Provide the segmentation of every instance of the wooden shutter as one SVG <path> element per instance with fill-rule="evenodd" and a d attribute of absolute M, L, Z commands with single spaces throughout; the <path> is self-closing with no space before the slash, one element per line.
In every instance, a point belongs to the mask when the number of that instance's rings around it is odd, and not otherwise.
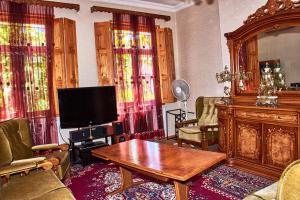
<path fill-rule="evenodd" d="M 96 55 L 98 74 L 98 79 L 99 85 L 103 86 L 108 85 L 114 85 L 113 61 L 113 57 L 112 38 L 112 31 L 111 22 L 98 22 L 94 24 L 95 32 L 95 37 Z"/>
<path fill-rule="evenodd" d="M 58 115 L 58 104 L 57 89 L 62 88 L 74 88 L 79 86 L 78 75 L 77 50 L 76 30 L 76 26 L 75 21 L 65 18 L 58 18 L 54 20 L 54 55 L 53 78 L 53 83 L 55 102 L 56 112 Z"/>
<path fill-rule="evenodd" d="M 157 40 L 158 60 L 160 76 L 161 92 L 162 103 L 170 103 L 175 102 L 175 99 L 171 91 L 172 87 L 172 83 L 175 78 L 175 67 L 174 60 L 173 41 L 172 30 L 169 28 L 163 28 L 157 27 L 156 32 L 157 36 Z"/>

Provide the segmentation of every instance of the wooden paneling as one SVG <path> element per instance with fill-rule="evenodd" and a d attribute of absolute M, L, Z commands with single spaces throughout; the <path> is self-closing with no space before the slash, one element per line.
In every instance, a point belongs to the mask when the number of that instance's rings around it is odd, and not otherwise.
<path fill-rule="evenodd" d="M 236 129 L 237 127 L 236 134 L 236 148 L 235 146 L 236 152 L 236 156 L 242 159 L 250 160 L 254 162 L 261 162 L 261 155 L 262 147 L 261 149 L 262 137 L 260 124 L 251 122 L 240 121 L 236 121 Z"/>
<path fill-rule="evenodd" d="M 297 150 L 296 146 L 298 142 L 297 141 L 297 135 L 298 129 L 294 127 L 287 127 L 270 125 L 266 125 L 264 128 L 264 132 L 266 133 L 265 138 L 266 149 L 265 160 L 265 164 L 271 165 L 279 167 L 283 169 L 289 164 L 296 159 L 297 159 Z"/>
<path fill-rule="evenodd" d="M 98 76 L 99 85 L 104 86 L 110 85 L 114 85 L 113 61 L 112 39 L 112 33 L 111 22 L 98 22 L 94 24 L 95 32 L 96 57 L 97 62 Z"/>
<path fill-rule="evenodd" d="M 175 78 L 175 69 L 174 58 L 173 41 L 172 30 L 169 28 L 163 28 L 157 27 L 156 31 L 157 45 L 158 60 L 160 76 L 160 80 L 161 84 L 160 83 L 161 93 L 162 103 L 170 103 L 175 102 L 175 99 L 171 91 L 172 87 L 172 83 Z"/>
<path fill-rule="evenodd" d="M 56 112 L 58 115 L 58 104 L 57 89 L 62 88 L 71 88 L 78 87 L 79 84 L 78 77 L 77 49 L 76 32 L 76 26 L 75 21 L 65 18 L 58 18 L 54 20 L 54 57 L 53 76 L 54 92 Z"/>

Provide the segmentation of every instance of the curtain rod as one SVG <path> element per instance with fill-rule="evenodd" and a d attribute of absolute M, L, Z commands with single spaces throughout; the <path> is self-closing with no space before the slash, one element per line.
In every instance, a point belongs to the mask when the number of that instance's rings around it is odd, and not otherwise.
<path fill-rule="evenodd" d="M 91 13 L 96 12 L 100 12 L 117 13 L 121 13 L 133 15 L 143 16 L 154 17 L 152 18 L 162 19 L 166 21 L 168 21 L 172 18 L 170 16 L 164 15 L 155 14 L 143 12 L 131 11 L 132 10 L 119 9 L 107 7 L 96 6 L 92 6 L 91 9 Z"/>
<path fill-rule="evenodd" d="M 73 9 L 77 11 L 77 13 L 80 9 L 80 5 L 78 4 L 67 3 L 51 1 L 37 0 L 4 0 L 7 1 L 18 3 L 24 3 L 37 5 L 53 7 L 69 9 Z"/>

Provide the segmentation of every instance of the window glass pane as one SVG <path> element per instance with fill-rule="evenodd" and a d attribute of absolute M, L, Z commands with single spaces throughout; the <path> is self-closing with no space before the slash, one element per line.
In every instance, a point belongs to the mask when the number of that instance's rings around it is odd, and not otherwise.
<path fill-rule="evenodd" d="M 49 110 L 48 87 L 47 73 L 46 56 L 44 55 L 38 55 L 36 54 L 26 58 L 25 62 L 26 84 L 25 82 L 26 89 L 26 93 L 28 106 L 28 112 L 33 111 Z"/>
<path fill-rule="evenodd" d="M 151 75 L 153 74 L 153 70 L 152 55 L 140 55 L 139 57 L 139 61 L 141 68 L 141 74 L 144 75 Z"/>
<path fill-rule="evenodd" d="M 131 47 L 135 46 L 135 42 L 133 37 L 133 33 L 132 31 L 124 30 L 117 30 L 115 31 L 114 32 L 115 48 L 133 48 Z"/>
<path fill-rule="evenodd" d="M 25 44 L 30 43 L 32 47 L 33 46 L 45 46 L 46 44 L 46 40 L 45 27 L 44 25 L 32 24 L 24 24 L 22 28 L 22 34 L 24 34 L 26 42 Z"/>
<path fill-rule="evenodd" d="M 0 90 L 0 105 L 1 111 L 5 112 L 8 115 L 12 114 L 16 111 L 14 111 L 13 102 L 11 98 L 12 96 L 12 72 L 10 66 L 11 66 L 11 62 L 9 54 L 0 54 L 0 65 L 2 73 L 1 87 Z M 5 109 L 4 107 L 5 105 Z"/>
<path fill-rule="evenodd" d="M 10 27 L 9 23 L 4 22 L 0 22 L 0 45 L 9 45 L 9 39 Z"/>
<path fill-rule="evenodd" d="M 15 34 L 17 38 L 22 38 L 22 40 L 18 41 L 17 45 L 21 45 L 26 46 L 29 44 L 32 46 L 45 46 L 46 44 L 46 40 L 45 27 L 44 25 L 34 24 L 20 24 L 16 23 L 0 22 L 0 45 L 14 45 L 9 42 L 11 34 Z"/>
<path fill-rule="evenodd" d="M 132 80 L 133 74 L 132 61 L 131 54 L 117 54 L 116 56 L 117 60 L 116 58 L 117 71 L 120 82 L 118 83 L 119 91 L 123 91 L 122 88 L 124 88 L 124 92 L 123 93 L 119 92 L 118 95 L 118 99 L 122 102 L 133 102 L 134 98 L 133 89 L 133 78 Z"/>
<path fill-rule="evenodd" d="M 151 33 L 149 32 L 139 32 L 139 48 L 147 49 L 151 49 L 152 47 Z"/>
<path fill-rule="evenodd" d="M 144 100 L 154 100 L 155 98 L 154 91 L 154 87 L 153 78 L 150 76 L 144 76 L 142 80 L 143 92 L 143 96 Z"/>

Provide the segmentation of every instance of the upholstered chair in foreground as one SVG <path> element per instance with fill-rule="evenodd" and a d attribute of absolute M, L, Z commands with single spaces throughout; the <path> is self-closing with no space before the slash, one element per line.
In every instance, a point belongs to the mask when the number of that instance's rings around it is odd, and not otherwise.
<path fill-rule="evenodd" d="M 29 125 L 29 121 L 26 119 L 13 119 L 0 123 L 0 162 L 0 176 L 8 176 L 9 172 L 17 172 L 21 170 L 24 171 L 23 167 L 30 169 L 35 168 L 38 166 L 43 166 L 46 164 L 42 164 L 46 160 L 54 165 L 53 169 L 57 176 L 61 179 L 65 176 L 68 171 L 70 166 L 69 155 L 68 151 L 64 151 L 60 150 L 58 144 L 50 144 L 34 146 L 32 144 L 32 137 Z M 39 154 L 46 151 L 48 154 Z"/>
<path fill-rule="evenodd" d="M 279 181 L 273 184 L 246 197 L 244 200 L 262 200 L 260 199 L 267 200 L 299 200 L 300 198 L 300 160 L 297 160 L 290 164 L 283 172 Z"/>
<path fill-rule="evenodd" d="M 218 124 L 217 109 L 215 105 L 222 98 L 218 97 L 198 97 L 196 101 L 196 119 L 189 120 L 179 123 L 175 124 L 178 129 L 178 139 L 177 137 L 178 146 L 182 146 L 183 142 L 196 145 L 201 145 L 203 150 L 208 150 L 208 144 L 214 144 L 218 142 Z"/>

